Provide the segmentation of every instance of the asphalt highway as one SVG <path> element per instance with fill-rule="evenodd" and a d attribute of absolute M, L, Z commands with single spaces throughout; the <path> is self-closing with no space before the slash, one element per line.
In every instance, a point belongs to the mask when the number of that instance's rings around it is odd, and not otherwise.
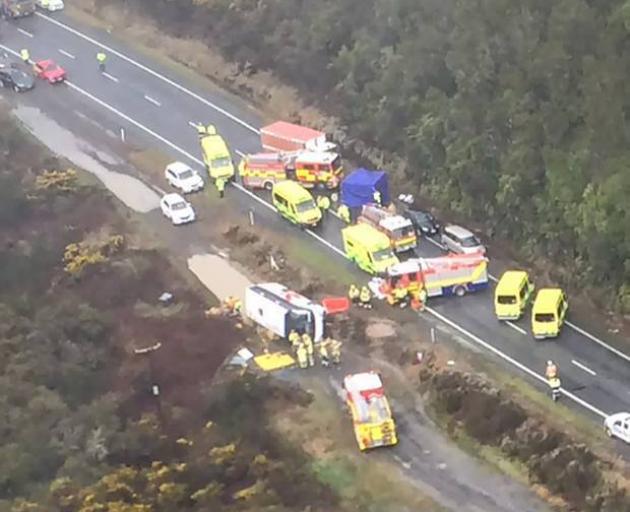
<path fill-rule="evenodd" d="M 115 132 L 122 128 L 179 159 L 202 168 L 196 133 L 189 122 L 214 123 L 237 155 L 261 149 L 257 130 L 263 123 L 254 112 L 240 101 L 221 91 L 196 84 L 114 40 L 109 34 L 78 25 L 61 12 L 53 17 L 39 14 L 27 19 L 1 24 L 0 45 L 14 52 L 27 47 L 33 60 L 52 58 L 68 70 L 68 84 L 56 86 L 41 83 L 30 93 L 43 111 L 50 107 L 50 91 L 41 89 L 54 87 L 67 104 L 67 115 L 72 115 L 73 105 L 85 102 L 99 106 L 101 122 Z M 433 299 L 424 315 L 431 315 L 474 343 L 526 374 L 528 378 L 544 383 L 542 375 L 547 359 L 559 363 L 565 396 L 589 411 L 595 418 L 621 411 L 630 411 L 630 356 L 611 345 L 605 337 L 592 335 L 569 314 L 570 322 L 557 340 L 536 342 L 529 332 L 528 319 L 513 323 L 499 323 L 494 316 L 491 289 L 464 298 Z M 338 259 L 340 264 L 348 265 L 341 253 L 340 221 L 329 215 L 325 225 L 312 232 L 294 231 L 304 242 L 326 246 L 327 257 Z M 283 223 L 264 202 L 264 196 L 235 190 L 227 194 L 245 211 L 254 210 L 259 222 Z M 422 240 L 417 251 L 420 256 L 433 256 L 443 253 L 435 241 Z M 108 54 L 107 71 L 104 75 L 98 72 L 95 54 L 101 47 Z M 65 115 L 57 107 L 54 115 Z"/>

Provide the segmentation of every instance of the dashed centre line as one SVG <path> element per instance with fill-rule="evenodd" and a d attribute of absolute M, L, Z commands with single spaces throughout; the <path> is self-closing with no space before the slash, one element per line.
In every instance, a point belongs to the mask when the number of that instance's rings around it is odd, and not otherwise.
<path fill-rule="evenodd" d="M 144 99 L 158 107 L 161 107 L 161 103 L 153 98 L 147 95 L 144 95 Z"/>
<path fill-rule="evenodd" d="M 71 59 L 76 59 L 76 57 L 68 52 L 62 49 L 58 49 L 59 53 Z"/>
<path fill-rule="evenodd" d="M 116 83 L 120 82 L 119 81 L 119 79 L 113 76 L 106 72 L 103 72 L 102 75 L 112 81 Z"/>
<path fill-rule="evenodd" d="M 575 360 L 571 360 L 572 364 L 573 364 L 587 373 L 588 373 L 593 376 L 595 376 L 598 374 L 597 373 L 581 363 Z"/>
<path fill-rule="evenodd" d="M 18 27 L 17 30 L 20 33 L 30 38 L 34 38 L 34 35 L 31 33 L 23 29 Z"/>

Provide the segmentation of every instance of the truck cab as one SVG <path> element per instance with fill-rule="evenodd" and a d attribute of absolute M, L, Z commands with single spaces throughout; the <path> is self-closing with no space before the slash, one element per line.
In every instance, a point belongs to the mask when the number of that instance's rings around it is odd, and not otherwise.
<path fill-rule="evenodd" d="M 553 288 L 546 288 L 539 291 L 533 304 L 531 322 L 533 335 L 537 339 L 541 339 L 559 336 L 568 308 L 568 302 L 565 294 L 561 289 Z"/>
<path fill-rule="evenodd" d="M 329 189 L 338 188 L 343 170 L 340 156 L 336 153 L 328 152 L 304 151 L 297 154 L 294 161 L 289 166 L 290 170 L 295 173 L 295 178 L 305 186 L 311 186 L 322 185 Z"/>
<path fill-rule="evenodd" d="M 384 274 L 390 266 L 400 262 L 393 252 L 388 237 L 378 230 L 367 224 L 357 224 L 352 226 L 347 227 L 342 230 L 342 235 L 346 256 L 363 270 L 371 274 Z"/>
<path fill-rule="evenodd" d="M 200 141 L 204 163 L 210 178 L 213 180 L 220 178 L 228 180 L 233 178 L 235 173 L 234 166 L 230 152 L 226 143 L 222 136 L 218 134 L 213 126 L 209 125 L 205 133 L 200 133 Z"/>
<path fill-rule="evenodd" d="M 414 249 L 417 245 L 417 237 L 415 229 L 412 222 L 407 218 L 391 212 L 384 208 L 374 204 L 367 204 L 362 207 L 361 214 L 358 218 L 359 222 L 368 223 L 386 235 L 390 241 L 392 249 L 397 253 L 403 253 Z"/>
<path fill-rule="evenodd" d="M 522 316 L 525 309 L 533 297 L 534 287 L 526 271 L 509 270 L 504 273 L 496 286 L 494 298 L 495 314 L 499 320 L 517 320 Z"/>

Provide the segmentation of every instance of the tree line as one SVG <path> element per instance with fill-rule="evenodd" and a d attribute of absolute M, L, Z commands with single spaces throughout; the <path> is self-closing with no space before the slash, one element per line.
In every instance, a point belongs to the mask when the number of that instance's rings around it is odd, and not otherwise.
<path fill-rule="evenodd" d="M 344 147 L 375 164 L 383 162 L 399 179 L 452 214 L 481 222 L 489 235 L 509 239 L 518 253 L 531 261 L 543 257 L 559 269 L 553 279 L 576 286 L 598 286 L 607 302 L 630 312 L 630 180 L 627 118 L 630 112 L 628 51 L 630 47 L 630 2 L 623 0 L 525 0 L 516 3 L 509 0 L 343 0 L 127 0 L 125 4 L 152 15 L 174 34 L 204 40 L 234 61 L 247 63 L 254 69 L 269 69 L 335 115 Z"/>

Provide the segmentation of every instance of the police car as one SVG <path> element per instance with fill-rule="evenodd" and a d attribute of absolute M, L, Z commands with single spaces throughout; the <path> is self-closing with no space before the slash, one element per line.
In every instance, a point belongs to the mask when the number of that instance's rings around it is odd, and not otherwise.
<path fill-rule="evenodd" d="M 607 417 L 604 422 L 606 432 L 609 437 L 616 437 L 630 444 L 630 413 L 624 412 L 620 412 Z"/>

